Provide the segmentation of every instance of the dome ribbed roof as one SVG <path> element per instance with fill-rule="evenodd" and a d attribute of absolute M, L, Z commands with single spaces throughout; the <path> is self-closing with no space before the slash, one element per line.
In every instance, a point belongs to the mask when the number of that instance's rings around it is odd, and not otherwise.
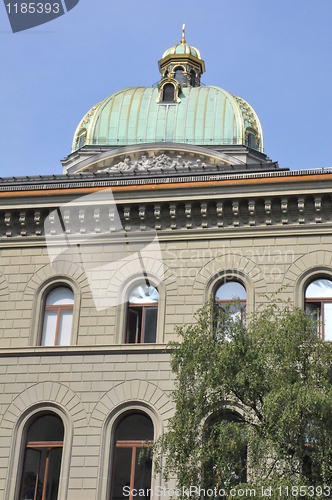
<path fill-rule="evenodd" d="M 186 54 L 191 55 L 199 59 L 201 59 L 201 57 L 200 53 L 198 49 L 192 46 L 190 46 L 186 43 L 179 43 L 181 44 L 177 44 L 170 48 L 165 51 L 162 57 L 163 58 L 169 55 L 174 54 L 179 54 L 177 55 Z"/>
<path fill-rule="evenodd" d="M 258 118 L 252 107 L 244 100 L 218 87 L 212 86 L 182 88 L 179 103 L 163 103 L 157 104 L 158 94 L 158 89 L 149 87 L 133 87 L 121 90 L 112 94 L 88 112 L 80 122 L 75 133 L 72 150 L 74 151 L 86 144 L 91 145 L 106 145 L 117 146 L 159 142 L 169 142 L 200 145 L 208 145 L 247 144 L 248 132 L 253 132 L 257 142 L 252 148 L 263 151 L 263 138 L 262 129 Z M 82 135 L 85 140 L 80 141 Z"/>

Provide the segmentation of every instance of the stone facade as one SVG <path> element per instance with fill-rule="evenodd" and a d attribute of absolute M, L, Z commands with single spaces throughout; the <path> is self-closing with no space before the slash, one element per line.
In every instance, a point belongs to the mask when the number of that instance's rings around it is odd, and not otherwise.
<path fill-rule="evenodd" d="M 123 213 L 124 197 L 128 198 L 128 186 L 113 192 L 123 222 L 129 226 L 134 214 L 138 222 L 133 230 L 140 239 L 146 233 L 140 228 L 139 207 L 144 206 L 151 226 L 162 226 L 157 231 L 162 257 L 163 279 L 159 286 L 160 293 L 157 339 L 156 344 L 125 345 L 125 303 L 97 311 L 84 267 L 65 254 L 52 267 L 47 249 L 43 220 L 60 202 L 73 200 L 95 189 L 87 180 L 85 187 L 57 189 L 45 182 L 49 192 L 47 197 L 42 189 L 30 195 L 28 182 L 19 192 L 12 191 L 2 202 L 3 234 L 0 254 L 1 350 L 1 465 L 0 498 L 7 500 L 17 498 L 21 475 L 25 424 L 36 411 L 51 409 L 63 417 L 66 432 L 59 498 L 68 500 L 87 499 L 106 500 L 110 486 L 110 476 L 112 423 L 124 410 L 141 408 L 151 416 L 157 437 L 165 428 L 174 408 L 169 398 L 174 382 L 165 345 L 176 338 L 173 328 L 178 324 L 193 322 L 193 314 L 209 297 L 222 278 L 241 280 L 246 289 L 248 313 L 264 300 L 261 294 L 273 292 L 285 285 L 283 296 L 288 297 L 299 307 L 303 307 L 305 284 L 316 276 L 332 277 L 330 173 L 318 171 L 284 176 L 256 176 L 253 184 L 250 175 L 232 179 L 209 180 L 189 183 L 184 186 L 147 185 L 130 194 L 131 209 L 126 222 Z M 44 295 L 49 285 L 57 282 L 70 284 L 75 294 L 74 319 L 70 346 L 40 347 Z M 110 278 L 118 287 L 118 293 L 135 279 L 130 260 L 119 261 Z M 70 225 L 73 234 L 88 236 L 95 232 L 96 220 L 87 213 L 85 222 Z M 92 253 L 95 266 L 104 251 L 99 242 Z M 156 270 L 156 261 L 152 255 L 146 270 L 153 274 Z M 112 234 L 109 230 L 102 245 L 111 245 Z M 41 233 L 36 235 L 36 212 Z M 175 207 L 173 219 L 169 212 L 171 205 Z M 225 211 L 218 215 L 218 207 L 225 207 Z M 109 216 L 101 209 L 101 219 Z M 71 207 L 75 216 L 79 221 L 79 214 Z M 162 207 L 156 215 L 156 206 Z"/>
<path fill-rule="evenodd" d="M 225 280 L 240 282 L 245 288 L 248 314 L 265 300 L 264 295 L 284 287 L 281 295 L 302 309 L 307 285 L 317 278 L 332 279 L 332 170 L 284 171 L 262 153 L 262 134 L 257 116 L 245 101 L 237 109 L 231 94 L 226 94 L 235 111 L 247 129 L 241 140 L 209 147 L 195 144 L 133 144 L 122 147 L 93 146 L 88 141 L 86 123 L 92 128 L 101 104 L 94 108 L 75 134 L 73 152 L 63 161 L 64 175 L 0 180 L 0 393 L 0 500 L 20 500 L 24 458 L 29 426 L 38 415 L 52 414 L 60 416 L 64 426 L 63 450 L 57 500 L 109 500 L 114 462 L 114 434 L 121 416 L 140 411 L 151 419 L 155 439 L 163 433 L 174 410 L 170 395 L 174 385 L 174 377 L 170 369 L 170 354 L 164 350 L 168 342 L 176 339 L 175 326 L 194 322 L 193 315 Z M 143 274 L 160 293 L 154 343 L 126 343 L 129 292 Z M 72 322 L 69 345 L 41 345 L 48 293 L 60 286 L 69 288 L 73 292 Z M 259 147 L 247 147 L 248 134 L 261 141 Z M 162 484 L 161 477 L 152 478 L 152 487 Z M 88 145 L 78 150 L 81 135 Z M 185 106 L 177 102 L 167 106 Z M 213 121 L 217 116 L 215 104 Z M 127 252 L 127 245 L 135 250 Z"/>

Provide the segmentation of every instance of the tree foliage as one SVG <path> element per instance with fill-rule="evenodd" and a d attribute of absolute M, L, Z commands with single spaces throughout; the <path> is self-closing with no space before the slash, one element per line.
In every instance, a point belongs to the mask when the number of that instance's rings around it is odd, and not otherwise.
<path fill-rule="evenodd" d="M 179 488 L 194 485 L 209 488 L 217 486 L 227 491 L 231 488 L 271 486 L 276 498 L 283 498 L 278 487 L 301 485 L 327 485 L 332 483 L 332 349 L 330 344 L 320 340 L 312 317 L 273 296 L 268 298 L 267 304 L 243 320 L 233 312 L 234 308 L 231 304 L 217 313 L 212 302 L 203 307 L 195 316 L 196 324 L 177 327 L 179 342 L 173 342 L 168 347 L 171 351 L 171 367 L 176 376 L 176 387 L 172 395 L 175 405 L 175 413 L 166 432 L 157 443 L 154 451 L 157 469 L 161 452 L 164 456 L 163 474 L 165 479 L 176 475 Z"/>

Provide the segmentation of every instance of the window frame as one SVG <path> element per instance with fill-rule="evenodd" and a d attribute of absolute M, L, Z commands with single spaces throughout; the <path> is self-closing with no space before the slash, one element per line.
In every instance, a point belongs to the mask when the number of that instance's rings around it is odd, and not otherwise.
<path fill-rule="evenodd" d="M 151 344 L 150 342 L 144 342 L 144 338 L 146 334 L 145 329 L 146 310 L 152 308 L 157 310 L 157 315 L 156 330 L 155 335 L 157 339 L 158 312 L 159 306 L 158 308 L 159 302 L 156 304 L 147 303 L 133 304 L 128 303 L 127 316 L 126 334 L 125 343 L 128 344 L 143 344 L 147 343 Z M 136 341 L 134 342 L 128 342 L 129 332 L 128 326 L 129 324 L 129 313 L 130 309 L 138 309 L 139 307 L 141 310 L 141 324 L 139 328 L 136 333 L 135 337 Z M 152 344 L 156 344 L 156 339 L 153 343 Z"/>
<path fill-rule="evenodd" d="M 64 428 L 63 450 L 58 493 L 59 499 L 66 498 L 69 481 L 69 472 L 72 452 L 73 430 L 73 423 L 68 411 L 54 403 L 36 403 L 24 410 L 12 429 L 12 434 L 13 438 L 9 458 L 8 477 L 12 479 L 5 485 L 4 500 L 20 499 L 19 498 L 25 453 L 25 444 L 27 441 L 27 431 L 32 421 L 40 416 L 44 413 L 51 413 L 61 418 Z"/>
<path fill-rule="evenodd" d="M 186 72 L 184 67 L 180 65 L 181 66 L 175 66 L 173 69 L 174 78 L 181 86 L 181 87 L 185 86 L 186 82 Z M 178 72 L 178 78 L 180 73 L 181 75 L 180 82 L 177 78 L 177 74 Z"/>
<path fill-rule="evenodd" d="M 225 277 L 226 278 L 222 281 L 217 282 L 214 288 L 213 303 L 215 308 L 220 305 L 225 305 L 229 304 L 234 301 L 240 304 L 241 321 L 243 324 L 243 317 L 247 310 L 247 291 L 246 287 L 244 283 L 237 279 L 233 279 Z M 246 299 L 238 299 L 234 298 L 234 299 L 230 298 L 229 300 L 225 299 L 216 299 L 216 295 L 219 289 L 224 285 L 229 283 L 237 283 L 242 286 L 244 290 L 246 295 Z"/>
<path fill-rule="evenodd" d="M 164 281 L 160 281 L 158 276 L 153 277 L 149 271 L 149 282 L 151 286 L 157 288 L 159 296 L 157 321 L 156 336 L 156 340 L 155 344 L 128 344 L 126 343 L 129 295 L 130 295 L 131 291 L 142 283 L 142 275 L 135 275 L 128 277 L 126 281 L 123 282 L 119 288 L 119 299 L 116 311 L 115 330 L 114 343 L 118 345 L 137 346 L 135 347 L 141 346 L 145 348 L 150 348 L 157 344 L 165 344 L 165 328 L 166 298 L 167 292 Z"/>
<path fill-rule="evenodd" d="M 71 287 L 66 284 L 60 284 L 59 282 L 58 286 L 53 286 L 50 288 L 48 288 L 44 296 L 43 307 L 43 311 L 41 324 L 40 341 L 40 347 L 59 347 L 64 346 L 68 347 L 68 344 L 58 344 L 59 334 L 62 312 L 67 310 L 72 311 L 72 323 L 70 335 L 70 345 L 72 345 L 72 338 L 74 318 L 75 295 L 74 291 Z M 48 311 L 58 311 L 57 315 L 56 328 L 54 342 L 53 346 L 42 346 L 43 339 L 45 319 L 45 313 Z M 72 292 L 73 296 L 73 304 L 69 304 L 49 305 L 46 304 L 48 298 L 51 293 L 60 288 L 67 288 Z"/>
<path fill-rule="evenodd" d="M 149 419 L 151 423 L 153 432 L 153 436 L 155 436 L 155 427 L 154 422 L 150 415 L 144 411 L 140 410 L 129 410 L 131 411 L 126 411 L 120 415 L 115 423 L 112 438 L 112 457 L 111 478 L 108 499 L 112 500 L 113 496 L 113 489 L 114 483 L 116 451 L 118 448 L 125 449 L 131 449 L 132 451 L 130 469 L 130 491 L 129 500 L 133 500 L 132 491 L 134 487 L 136 464 L 137 450 L 141 450 L 154 444 L 154 440 L 148 440 L 142 441 L 142 439 L 132 440 L 134 439 L 126 440 L 116 440 L 116 434 L 121 423 L 128 415 L 143 415 Z M 150 491 L 152 491 L 153 473 L 153 462 L 151 466 Z"/>
<path fill-rule="evenodd" d="M 255 309 L 255 283 L 250 276 L 242 271 L 241 269 L 237 268 L 236 269 L 229 267 L 216 273 L 211 275 L 207 280 L 205 286 L 203 298 L 204 302 L 214 301 L 216 293 L 221 284 L 226 282 L 233 281 L 237 282 L 242 285 L 245 289 L 246 293 L 246 314 L 252 314 Z M 218 263 L 214 263 L 214 269 L 217 264 Z"/>
<path fill-rule="evenodd" d="M 169 82 L 168 82 L 163 86 L 162 93 L 162 102 L 164 103 L 171 104 L 176 102 L 175 95 L 176 89 L 173 83 Z M 168 88 L 173 87 L 173 98 L 172 100 L 168 99 L 165 99 L 165 91 L 166 87 Z"/>
<path fill-rule="evenodd" d="M 320 280 L 324 280 L 328 281 L 332 283 L 331 277 L 327 276 L 318 275 L 313 277 L 305 284 L 304 291 L 304 310 L 307 311 L 307 305 L 316 303 L 319 304 L 319 308 L 317 307 L 316 311 L 319 311 L 319 317 L 317 323 L 317 329 L 319 336 L 321 340 L 325 341 L 325 334 L 324 311 L 324 304 L 332 304 L 332 298 L 322 297 L 306 298 L 307 290 L 311 284 L 315 282 Z M 326 340 L 329 342 L 330 340 Z"/>
<path fill-rule="evenodd" d="M 61 416 L 57 412 L 51 411 L 39 411 L 34 416 L 30 416 L 26 424 L 25 443 L 24 451 L 21 463 L 20 471 L 19 494 L 18 499 L 21 500 L 24 484 L 24 474 L 28 449 L 39 451 L 41 449 L 47 449 L 47 454 L 45 462 L 45 467 L 43 477 L 43 487 L 41 500 L 45 500 L 50 454 L 52 450 L 61 448 L 61 461 L 58 484 L 58 498 L 60 498 L 59 494 L 61 493 L 60 487 L 62 474 L 61 473 L 64 466 L 64 444 L 66 432 L 65 424 Z M 53 416 L 60 419 L 63 427 L 63 437 L 62 441 L 28 441 L 29 432 L 31 427 L 37 419 L 49 416 Z M 35 489 L 34 500 L 36 500 L 37 489 Z M 38 471 L 40 471 L 40 462 L 38 466 Z"/>
<path fill-rule="evenodd" d="M 227 422 L 233 422 L 241 424 L 246 425 L 246 423 L 239 409 L 225 406 L 220 412 L 210 414 L 206 419 L 203 426 L 204 439 L 210 439 L 211 431 L 215 424 L 221 424 L 222 421 Z M 241 479 L 246 481 L 248 476 L 248 446 L 246 446 L 246 450 L 242 457 L 244 462 L 244 466 L 243 471 L 246 477 Z M 217 482 L 217 488 L 219 487 Z"/>
<path fill-rule="evenodd" d="M 132 305 L 129 301 L 131 294 L 138 286 L 143 284 L 137 281 L 134 285 L 129 288 L 128 295 L 128 299 L 126 303 L 126 315 L 125 338 L 125 344 L 128 345 L 149 344 L 153 345 L 157 343 L 158 322 L 159 314 L 159 303 L 160 299 L 158 287 L 157 287 L 152 284 L 149 285 L 156 289 L 158 293 L 158 302 L 150 303 L 152 302 L 132 303 Z M 146 310 L 152 308 L 157 310 L 157 315 L 155 337 L 155 342 L 144 342 L 145 333 L 145 326 Z M 141 309 L 141 323 L 139 328 L 139 332 L 136 332 L 135 336 L 136 342 L 128 342 L 129 334 L 129 315 L 130 309 Z M 144 285 L 147 285 L 145 282 Z"/>
<path fill-rule="evenodd" d="M 57 276 L 52 276 L 45 280 L 35 289 L 32 301 L 31 326 L 29 341 L 29 346 L 33 347 L 58 349 L 66 348 L 77 345 L 77 341 L 79 328 L 82 297 L 82 293 L 80 285 L 71 277 L 64 275 L 59 275 Z M 71 289 L 74 296 L 73 313 L 71 337 L 71 341 L 70 346 L 41 346 L 44 322 L 44 310 L 47 297 L 52 290 L 59 287 L 66 287 Z"/>

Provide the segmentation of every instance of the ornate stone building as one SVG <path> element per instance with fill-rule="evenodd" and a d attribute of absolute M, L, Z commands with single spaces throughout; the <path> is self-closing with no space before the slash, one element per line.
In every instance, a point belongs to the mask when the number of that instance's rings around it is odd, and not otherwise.
<path fill-rule="evenodd" d="M 263 151 L 263 132 L 255 111 L 246 101 L 216 86 L 204 86 L 200 79 L 206 68 L 198 50 L 186 43 L 183 35 L 182 42 L 167 50 L 159 62 L 160 80 L 156 88 L 132 87 L 115 92 L 90 110 L 80 122 L 74 136 L 72 151 L 63 162 L 63 175 L 1 179 L 0 247 L 0 353 L 1 357 L 0 442 L 0 500 L 116 500 L 123 497 L 123 487 L 155 488 L 163 483 L 160 477 L 154 478 L 149 460 L 137 461 L 142 441 L 154 441 L 165 429 L 174 409 L 169 395 L 174 385 L 165 345 L 175 338 L 174 325 L 193 322 L 193 314 L 213 294 L 217 300 L 226 301 L 237 295 L 250 313 L 263 299 L 260 295 L 288 285 L 283 294 L 299 306 L 317 310 L 318 326 L 325 339 L 332 340 L 332 248 L 331 170 L 323 169 L 288 171 L 269 159 Z"/>

